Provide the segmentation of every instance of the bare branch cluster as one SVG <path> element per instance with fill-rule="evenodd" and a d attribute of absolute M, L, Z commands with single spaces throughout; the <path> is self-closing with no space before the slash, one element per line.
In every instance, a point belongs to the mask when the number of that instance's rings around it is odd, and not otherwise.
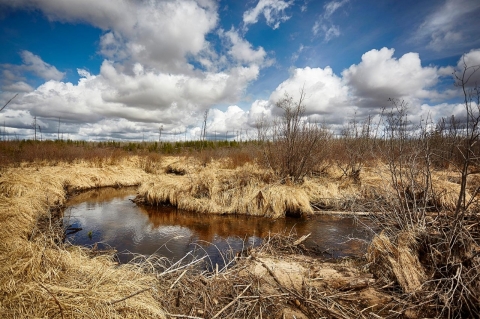
<path fill-rule="evenodd" d="M 302 89 L 298 100 L 294 101 L 292 97 L 287 94 L 281 100 L 277 102 L 276 106 L 282 110 L 282 116 L 269 123 L 263 118 L 259 119 L 257 125 L 258 137 L 262 144 L 263 148 L 264 163 L 283 179 L 298 182 L 302 181 L 305 176 L 315 170 L 324 160 L 326 156 L 326 148 L 320 149 L 320 145 L 326 145 L 326 142 L 331 138 L 331 134 L 328 129 L 324 126 L 308 121 L 305 115 L 305 93 Z"/>

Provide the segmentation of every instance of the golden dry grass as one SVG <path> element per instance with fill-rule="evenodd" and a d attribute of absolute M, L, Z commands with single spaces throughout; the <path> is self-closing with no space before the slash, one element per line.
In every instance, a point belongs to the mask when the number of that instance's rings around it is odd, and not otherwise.
<path fill-rule="evenodd" d="M 139 188 L 139 199 L 150 205 L 167 203 L 182 209 L 203 213 L 220 214 L 239 214 L 280 218 L 288 214 L 305 216 L 313 213 L 312 207 L 327 207 L 338 210 L 347 209 L 360 209 L 363 203 L 376 203 L 378 207 L 389 205 L 398 205 L 397 190 L 403 193 L 405 189 L 393 184 L 387 165 L 379 162 L 363 168 L 359 181 L 343 176 L 341 171 L 335 166 L 330 166 L 324 175 L 307 178 L 300 185 L 276 178 L 270 171 L 250 163 L 232 169 L 224 168 L 229 167 L 225 160 L 211 161 L 206 164 L 193 158 L 183 157 L 166 157 L 159 171 Z M 455 207 L 460 185 L 451 181 L 450 173 L 443 171 L 434 171 L 432 175 L 434 200 L 437 206 L 447 210 Z M 354 208 L 351 203 L 361 203 Z"/>
<path fill-rule="evenodd" d="M 55 166 L 42 166 L 30 165 L 6 170 L 0 178 L 0 263 L 0 318 L 86 318 L 166 318 L 156 299 L 156 279 L 154 275 L 140 271 L 131 265 L 118 266 L 110 257 L 102 257 L 91 258 L 85 249 L 71 247 L 67 250 L 59 247 L 49 235 L 35 230 L 38 220 L 50 216 L 52 206 L 61 205 L 65 201 L 66 189 L 77 190 L 106 186 L 122 186 L 139 184 L 146 177 L 146 173 L 137 167 L 134 159 L 114 166 L 93 167 L 87 163 L 68 164 L 59 164 Z M 147 291 L 121 302 L 111 303 L 148 287 Z"/>
<path fill-rule="evenodd" d="M 370 270 L 381 280 L 388 284 L 394 279 L 406 293 L 412 293 L 418 290 L 427 278 L 425 271 L 419 260 L 417 253 L 415 233 L 405 231 L 398 234 L 396 243 L 392 243 L 388 237 L 383 233 L 375 236 L 368 248 L 367 258 L 371 264 Z"/>
<path fill-rule="evenodd" d="M 62 205 L 68 192 L 98 187 L 140 185 L 139 195 L 149 204 L 170 203 L 179 208 L 203 213 L 252 215 L 279 218 L 287 214 L 308 215 L 313 213 L 311 203 L 322 199 L 333 205 L 353 197 L 364 199 L 392 196 L 392 186 L 384 166 L 379 165 L 362 170 L 360 183 L 344 177 L 333 169 L 326 176 L 310 178 L 300 185 L 277 180 L 272 173 L 250 163 L 231 169 L 223 161 L 213 161 L 206 164 L 191 158 L 181 157 L 165 157 L 156 162 L 150 162 L 138 157 L 129 157 L 114 162 L 104 161 L 96 162 L 80 161 L 72 164 L 58 163 L 51 165 L 47 163 L 23 165 L 5 170 L 0 178 L 0 317 L 10 318 L 21 317 L 162 318 L 166 317 L 159 301 L 162 296 L 155 273 L 130 265 L 119 266 L 108 256 L 90 258 L 87 250 L 79 248 L 62 248 L 55 243 L 50 235 L 36 229 L 38 220 L 50 216 L 54 207 Z M 391 274 L 406 291 L 414 291 L 424 277 L 422 273 L 415 272 L 418 261 L 410 252 L 409 245 L 413 242 L 399 240 L 397 247 L 381 238 L 372 244 L 371 256 L 376 260 L 387 258 L 380 264 L 388 266 Z M 455 204 L 458 186 L 446 172 L 434 172 L 433 180 L 441 205 L 448 208 Z M 144 292 L 120 302 L 114 302 L 140 291 Z"/>
<path fill-rule="evenodd" d="M 167 168 L 166 173 L 156 176 L 141 186 L 139 190 L 139 195 L 147 204 L 156 205 L 162 203 L 169 203 L 181 209 L 203 213 L 222 214 L 241 214 L 276 218 L 285 216 L 287 214 L 308 215 L 313 213 L 310 203 L 310 196 L 306 193 L 308 189 L 298 185 L 291 185 L 276 183 L 270 172 L 261 169 L 256 165 L 248 164 L 235 169 L 223 169 L 220 162 L 204 167 L 199 165 L 193 169 L 188 167 L 184 168 L 177 162 L 175 171 L 189 172 L 182 175 L 177 175 Z"/>

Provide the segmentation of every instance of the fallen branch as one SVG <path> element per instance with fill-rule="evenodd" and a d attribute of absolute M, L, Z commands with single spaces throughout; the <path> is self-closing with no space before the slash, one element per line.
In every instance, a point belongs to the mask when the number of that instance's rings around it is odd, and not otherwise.
<path fill-rule="evenodd" d="M 182 273 L 174 282 L 169 288 L 170 291 L 176 284 L 185 274 L 188 270 L 189 269 L 185 269 Z"/>
<path fill-rule="evenodd" d="M 294 241 L 293 245 L 296 246 L 297 246 L 305 241 L 311 234 L 310 232 L 309 234 L 301 236 L 300 238 L 295 241 Z"/>
<path fill-rule="evenodd" d="M 214 319 L 218 317 L 221 313 L 227 309 L 237 301 L 250 287 L 251 285 L 250 283 L 238 296 L 223 308 L 215 315 L 210 319 Z"/>
<path fill-rule="evenodd" d="M 162 272 L 164 273 L 159 274 L 159 277 L 161 277 L 167 274 L 178 271 L 185 268 L 193 265 L 199 262 L 208 257 L 209 256 L 205 256 L 199 259 L 195 260 L 188 264 L 174 269 L 172 269 L 168 271 Z"/>
<path fill-rule="evenodd" d="M 314 214 L 321 215 L 344 215 L 363 216 L 378 215 L 381 213 L 377 212 L 363 212 L 339 211 L 318 210 L 317 210 L 314 210 Z"/>

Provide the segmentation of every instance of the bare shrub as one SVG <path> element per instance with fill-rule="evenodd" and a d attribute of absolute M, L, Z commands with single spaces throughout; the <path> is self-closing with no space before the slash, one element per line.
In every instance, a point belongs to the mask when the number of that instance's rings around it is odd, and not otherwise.
<path fill-rule="evenodd" d="M 365 164 L 371 159 L 371 153 L 375 136 L 374 135 L 374 128 L 371 121 L 371 117 L 369 117 L 362 123 L 355 118 L 351 121 L 342 129 L 339 150 L 334 155 L 336 164 L 341 170 L 344 176 L 351 178 L 356 182 L 360 182 L 360 173 Z"/>
<path fill-rule="evenodd" d="M 472 318 L 480 316 L 480 237 L 479 231 L 480 219 L 477 202 L 478 187 L 471 187 L 469 177 L 479 165 L 480 151 L 477 144 L 480 136 L 480 96 L 477 86 L 471 87 L 469 81 L 471 74 L 480 68 L 464 65 L 464 69 L 456 72 L 457 85 L 463 90 L 465 113 L 461 119 L 442 120 L 433 130 L 428 129 L 431 123 L 424 123 L 414 126 L 407 120 L 407 111 L 405 102 L 394 101 L 394 109 L 389 113 L 385 113 L 385 140 L 382 149 L 382 154 L 388 166 L 391 185 L 396 192 L 394 205 L 388 205 L 381 208 L 387 213 L 375 216 L 376 221 L 384 230 L 381 235 L 375 237 L 369 249 L 368 259 L 371 263 L 371 270 L 379 276 L 383 276 L 387 285 L 398 284 L 406 294 L 403 302 L 403 311 L 413 311 L 419 316 L 442 318 Z M 435 204 L 438 195 L 432 182 L 433 163 L 443 163 L 452 168 L 458 175 L 458 189 L 456 203 L 451 209 Z"/>
<path fill-rule="evenodd" d="M 317 123 L 312 123 L 308 121 L 305 115 L 305 93 L 302 89 L 298 101 L 294 101 L 292 97 L 287 94 L 275 105 L 283 111 L 282 117 L 276 118 L 271 124 L 261 118 L 257 123 L 258 134 L 263 148 L 263 161 L 265 165 L 271 169 L 281 178 L 285 181 L 290 179 L 294 182 L 301 182 L 305 176 L 315 170 L 322 156 L 317 156 L 321 150 L 319 147 L 331 138 L 331 134 L 325 126 L 321 126 Z"/>

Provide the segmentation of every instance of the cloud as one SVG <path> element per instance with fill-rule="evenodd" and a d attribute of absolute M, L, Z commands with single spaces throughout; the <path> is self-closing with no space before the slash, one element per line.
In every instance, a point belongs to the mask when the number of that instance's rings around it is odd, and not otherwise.
<path fill-rule="evenodd" d="M 430 66 L 422 67 L 419 55 L 415 53 L 408 53 L 398 58 L 393 57 L 394 49 L 383 48 L 379 50 L 370 50 L 363 55 L 360 63 L 352 65 L 343 71 L 340 76 L 335 74 L 330 67 L 320 68 L 299 68 L 292 70 L 289 78 L 282 82 L 272 93 L 267 103 L 264 103 L 259 114 L 268 110 L 268 115 L 278 115 L 279 111 L 274 105 L 287 93 L 293 97 L 294 101 L 298 101 L 302 87 L 306 95 L 305 103 L 307 115 L 317 120 L 323 121 L 333 126 L 340 127 L 354 116 L 363 117 L 369 115 L 379 114 L 383 108 L 391 106 L 388 98 L 402 99 L 409 103 L 412 119 L 426 116 L 439 117 L 451 114 L 451 104 L 445 103 L 435 104 L 436 101 L 443 101 L 457 97 L 459 92 L 455 88 L 443 90 L 439 92 L 435 89 L 441 78 L 445 76 L 451 77 L 452 67 L 441 68 Z M 466 57 L 471 60 L 477 57 L 475 50 Z"/>
<path fill-rule="evenodd" d="M 211 110 L 210 114 L 211 120 L 207 125 L 207 129 L 210 134 L 213 134 L 215 131 L 219 133 L 227 133 L 229 130 L 233 135 L 233 132 L 238 131 L 242 129 L 246 126 L 248 115 L 244 110 L 235 105 L 229 106 L 225 112 L 215 109 Z"/>
<path fill-rule="evenodd" d="M 34 90 L 34 88 L 28 84 L 22 81 L 18 81 L 20 82 L 15 82 L 11 84 L 3 86 L 2 89 L 5 91 L 10 92 L 21 93 L 26 92 L 30 92 Z"/>
<path fill-rule="evenodd" d="M 418 53 L 407 53 L 398 59 L 393 57 L 394 49 L 383 48 L 380 50 L 371 50 L 362 55 L 362 61 L 357 65 L 353 65 L 342 72 L 342 76 L 351 89 L 360 107 L 377 108 L 384 107 L 386 102 L 389 98 L 410 99 L 419 99 L 438 98 L 439 93 L 429 89 L 436 85 L 440 76 L 438 68 L 434 67 L 422 67 Z"/>
<path fill-rule="evenodd" d="M 339 26 L 333 25 L 328 26 L 323 24 L 321 25 L 319 21 L 316 21 L 312 29 L 313 34 L 316 35 L 318 34 L 320 30 L 322 30 L 324 35 L 324 42 L 328 42 L 332 39 L 340 36 L 341 32 L 340 31 Z"/>
<path fill-rule="evenodd" d="M 298 59 L 301 53 L 305 50 L 305 46 L 302 44 L 301 44 L 297 51 L 294 52 L 291 57 L 292 62 L 295 63 Z"/>
<path fill-rule="evenodd" d="M 471 87 L 478 86 L 480 87 L 480 49 L 475 49 L 461 56 L 457 64 L 456 75 L 461 78 L 463 75 L 464 70 L 465 72 L 464 78 L 467 86 Z"/>
<path fill-rule="evenodd" d="M 339 37 L 341 33 L 339 26 L 333 23 L 332 15 L 340 8 L 349 2 L 349 0 L 344 0 L 340 1 L 333 1 L 329 2 L 324 5 L 324 14 L 320 15 L 318 19 L 314 24 L 312 28 L 312 33 L 316 36 L 322 31 L 324 37 L 324 41 L 328 42 L 334 38 Z"/>
<path fill-rule="evenodd" d="M 253 49 L 251 44 L 247 41 L 239 36 L 238 32 L 233 28 L 226 32 L 220 31 L 220 33 L 223 37 L 227 39 L 230 45 L 230 50 L 229 48 L 228 53 L 236 62 L 245 63 L 254 63 L 258 65 L 262 65 L 267 55 L 264 49 L 260 47 L 256 50 Z"/>
<path fill-rule="evenodd" d="M 34 115 L 47 118 L 55 118 L 59 117 L 72 123 L 96 123 L 109 118 L 117 118 L 139 123 L 164 124 L 166 131 L 176 127 L 196 125 L 200 114 L 206 109 L 220 102 L 228 103 L 238 100 L 247 84 L 258 76 L 259 69 L 256 65 L 247 67 L 241 66 L 231 68 L 228 72 L 212 73 L 201 73 L 196 76 L 162 73 L 146 69 L 137 62 L 127 74 L 122 66 L 119 71 L 113 62 L 103 61 L 99 75 L 92 75 L 83 69 L 78 71 L 81 78 L 77 84 L 67 83 L 51 80 L 41 85 L 37 89 L 18 98 L 12 106 L 18 109 L 27 110 Z"/>
<path fill-rule="evenodd" d="M 165 139 L 174 138 L 174 132 L 188 132 L 187 138 L 198 137 L 201 124 L 201 115 L 205 109 L 211 108 L 207 129 L 211 134 L 216 131 L 223 138 L 227 132 L 250 130 L 253 139 L 256 121 L 263 116 L 267 118 L 280 114 L 275 104 L 287 93 L 298 101 L 302 87 L 306 94 L 305 102 L 307 115 L 313 119 L 339 127 L 355 115 L 362 116 L 378 114 L 383 107 L 389 107 L 388 98 L 401 98 L 409 102 L 412 115 L 421 116 L 429 112 L 436 116 L 444 116 L 449 112 L 447 104 L 436 105 L 428 102 L 452 97 L 459 92 L 454 90 L 438 93 L 434 88 L 440 77 L 446 75 L 446 70 L 430 66 L 422 67 L 418 53 L 408 53 L 395 59 L 393 49 L 384 49 L 365 52 L 360 63 L 351 66 L 337 76 L 330 67 L 320 68 L 298 68 L 291 71 L 290 76 L 277 86 L 267 100 L 255 100 L 248 111 L 231 104 L 225 112 L 212 107 L 217 103 L 232 103 L 240 98 L 246 85 L 258 76 L 259 68 L 255 63 L 245 66 L 239 65 L 222 72 L 203 72 L 193 75 L 164 73 L 149 69 L 137 62 L 129 69 L 110 61 L 103 61 L 99 75 L 93 75 L 84 70 L 77 70 L 81 78 L 77 84 L 50 80 L 34 90 L 18 98 L 11 107 L 18 111 L 28 111 L 33 116 L 44 118 L 60 118 L 78 131 L 77 137 L 84 138 L 100 136 L 120 139 L 143 138 L 155 139 L 158 134 L 158 125 L 164 125 Z M 477 56 L 475 50 L 465 56 L 469 61 Z M 52 131 L 57 125 L 52 122 Z"/>
<path fill-rule="evenodd" d="M 91 74 L 85 70 L 79 69 L 80 80 L 76 83 L 62 82 L 63 74 L 27 50 L 22 52 L 23 66 L 3 65 L 3 90 L 26 91 L 11 104 L 13 110 L 25 112 L 46 120 L 61 117 L 79 138 L 88 138 L 88 133 L 121 138 L 132 138 L 137 130 L 156 132 L 158 125 L 163 125 L 166 136 L 176 130 L 192 130 L 199 125 L 201 115 L 206 108 L 213 108 L 219 104 L 234 104 L 242 97 L 247 86 L 258 77 L 261 69 L 274 63 L 262 47 L 254 47 L 234 29 L 215 32 L 218 20 L 217 2 L 208 0 L 136 1 L 101 2 L 89 0 L 78 2 L 67 2 L 58 0 L 19 1 L 4 3 L 10 7 L 37 9 L 42 11 L 50 20 L 71 23 L 81 22 L 90 24 L 105 31 L 99 39 L 98 53 L 105 57 L 98 74 Z M 34 90 L 21 73 L 28 70 L 48 80 Z M 206 39 L 207 35 L 211 38 L 218 36 L 222 41 L 210 43 Z M 127 135 L 114 130 L 120 126 Z M 8 96 L 1 93 L 0 100 L 5 100 Z M 228 113 L 224 119 L 234 119 Z"/>
<path fill-rule="evenodd" d="M 335 11 L 336 11 L 341 7 L 350 1 L 348 0 L 344 0 L 340 1 L 331 1 L 324 5 L 325 12 L 324 13 L 324 18 L 327 19 L 331 17 Z"/>
<path fill-rule="evenodd" d="M 286 21 L 291 18 L 284 11 L 293 4 L 293 1 L 273 0 L 259 0 L 256 6 L 244 12 L 243 17 L 243 22 L 246 28 L 250 24 L 254 24 L 258 22 L 259 16 L 263 14 L 266 20 L 267 24 L 274 29 L 278 29 L 281 23 Z"/>
<path fill-rule="evenodd" d="M 446 0 L 441 6 L 437 6 L 434 12 L 431 13 L 418 28 L 415 32 L 413 39 L 424 46 L 425 40 L 428 44 L 428 47 L 436 51 L 461 52 L 468 46 L 480 43 L 478 35 L 478 16 L 480 12 L 480 2 L 476 0 Z"/>
<path fill-rule="evenodd" d="M 2 77 L 0 81 L 2 90 L 17 93 L 33 91 L 33 87 L 27 83 L 25 76 L 26 73 L 31 73 L 45 80 L 55 80 L 59 81 L 63 79 L 66 73 L 59 71 L 56 67 L 44 62 L 39 56 L 25 50 L 20 52 L 23 64 L 19 65 L 5 64 L 0 64 L 0 68 L 2 69 Z"/>
<path fill-rule="evenodd" d="M 333 123 L 342 122 L 344 117 L 354 113 L 354 105 L 350 105 L 348 88 L 343 82 L 341 78 L 334 74 L 330 67 L 323 68 L 314 68 L 307 67 L 303 68 L 298 68 L 294 70 L 288 79 L 281 83 L 270 96 L 270 105 L 274 105 L 278 101 L 283 98 L 285 93 L 289 94 L 297 102 L 300 97 L 300 92 L 302 87 L 306 95 L 305 102 L 307 115 L 320 115 L 327 121 Z M 272 113 L 278 114 L 278 109 L 272 106 Z"/>
<path fill-rule="evenodd" d="M 166 72 L 189 72 L 192 68 L 185 56 L 199 54 L 209 45 L 204 37 L 215 28 L 218 22 L 217 4 L 213 1 L 205 0 L 199 1 L 187 0 L 165 1 L 98 1 L 94 0 L 74 1 L 52 0 L 20 0 L 13 2 L 1 1 L 10 6 L 20 8 L 29 8 L 41 10 L 49 20 L 73 23 L 81 22 L 90 24 L 106 31 L 100 40 L 100 53 L 108 58 L 123 59 L 129 59 L 135 62 L 139 62 L 148 67 L 154 67 Z"/>
<path fill-rule="evenodd" d="M 56 80 L 58 81 L 64 78 L 65 73 L 59 71 L 53 66 L 45 62 L 38 56 L 28 51 L 24 50 L 20 54 L 24 63 L 22 67 L 26 70 L 30 71 L 42 78 L 46 80 Z"/>

